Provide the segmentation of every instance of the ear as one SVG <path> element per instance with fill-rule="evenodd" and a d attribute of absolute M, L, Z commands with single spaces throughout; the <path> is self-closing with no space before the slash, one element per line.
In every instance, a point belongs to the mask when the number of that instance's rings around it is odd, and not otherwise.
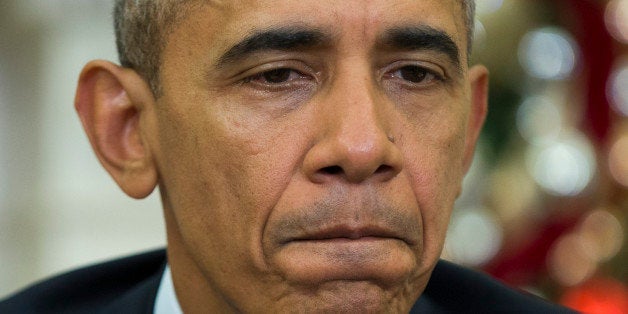
<path fill-rule="evenodd" d="M 75 100 L 75 107 L 90 142 L 100 162 L 124 192 L 134 198 L 143 198 L 149 195 L 154 189 L 157 183 L 157 171 L 144 135 L 142 118 L 146 113 L 148 107 L 154 105 L 155 101 L 150 89 L 141 76 L 133 70 L 121 67 L 106 61 L 97 60 L 87 64 L 80 75 Z"/>
<path fill-rule="evenodd" d="M 485 66 L 477 65 L 469 69 L 470 95 L 470 109 L 465 144 L 465 150 L 463 158 L 463 169 L 465 173 L 468 171 L 472 162 L 476 144 L 486 117 L 488 102 L 488 71 Z"/>

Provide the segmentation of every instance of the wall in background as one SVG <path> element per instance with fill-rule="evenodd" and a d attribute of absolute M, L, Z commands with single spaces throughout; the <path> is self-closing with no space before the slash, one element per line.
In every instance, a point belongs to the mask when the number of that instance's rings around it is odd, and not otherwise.
<path fill-rule="evenodd" d="M 78 75 L 83 65 L 90 60 L 97 58 L 116 60 L 110 1 L 81 1 L 56 0 L 52 1 L 0 1 L 0 266 L 0 297 L 45 276 L 88 263 L 164 245 L 165 239 L 157 193 L 153 193 L 147 200 L 135 201 L 124 195 L 101 167 L 91 149 L 73 107 L 74 92 Z"/>

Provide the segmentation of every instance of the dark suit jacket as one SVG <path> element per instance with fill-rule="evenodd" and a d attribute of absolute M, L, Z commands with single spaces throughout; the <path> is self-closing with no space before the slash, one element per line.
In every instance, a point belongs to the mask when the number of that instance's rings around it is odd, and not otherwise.
<path fill-rule="evenodd" d="M 9 298 L 0 302 L 0 314 L 24 313 L 152 313 L 157 292 L 166 261 L 165 250 L 158 250 L 81 269 L 49 279 L 24 290 Z M 440 261 L 436 267 L 425 291 L 413 307 L 412 313 L 573 313 L 568 310 L 546 302 L 536 297 L 517 292 L 480 273 L 469 270 L 445 261 Z"/>

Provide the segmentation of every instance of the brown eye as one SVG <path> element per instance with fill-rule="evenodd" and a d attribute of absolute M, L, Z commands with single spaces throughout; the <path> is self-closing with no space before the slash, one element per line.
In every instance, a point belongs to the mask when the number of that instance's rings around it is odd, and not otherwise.
<path fill-rule="evenodd" d="M 288 81 L 291 77 L 294 71 L 290 69 L 286 68 L 279 68 L 281 69 L 276 69 L 268 71 L 265 72 L 261 74 L 261 78 L 268 83 L 275 84 L 283 83 Z"/>
<path fill-rule="evenodd" d="M 288 68 L 277 68 L 255 74 L 244 79 L 243 82 L 248 83 L 257 84 L 265 86 L 285 86 L 306 80 L 311 80 L 312 78 L 310 76 L 306 75 L 301 72 L 294 69 Z"/>
<path fill-rule="evenodd" d="M 434 75 L 426 70 L 420 67 L 414 66 L 404 66 L 396 71 L 394 75 L 400 78 L 413 83 L 420 83 L 426 81 L 430 81 L 434 79 Z"/>

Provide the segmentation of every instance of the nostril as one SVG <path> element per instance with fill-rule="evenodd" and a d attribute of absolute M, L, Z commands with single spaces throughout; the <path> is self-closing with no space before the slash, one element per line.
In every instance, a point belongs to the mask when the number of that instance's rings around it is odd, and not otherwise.
<path fill-rule="evenodd" d="M 380 165 L 376 170 L 375 172 L 376 174 L 389 172 L 393 170 L 393 167 L 386 165 Z"/>
<path fill-rule="evenodd" d="M 334 175 L 341 173 L 342 173 L 343 169 L 339 166 L 330 166 L 328 167 L 323 168 L 319 171 L 325 174 Z"/>

